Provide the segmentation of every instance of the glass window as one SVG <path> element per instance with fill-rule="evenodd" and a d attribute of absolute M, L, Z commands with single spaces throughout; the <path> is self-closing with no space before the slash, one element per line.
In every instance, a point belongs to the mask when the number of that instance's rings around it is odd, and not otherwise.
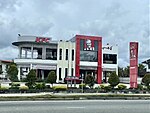
<path fill-rule="evenodd" d="M 65 77 L 69 76 L 68 75 L 68 68 L 65 68 Z"/>
<path fill-rule="evenodd" d="M 38 48 L 34 47 L 33 50 L 33 58 L 36 59 L 42 59 L 42 48 Z"/>
<path fill-rule="evenodd" d="M 95 51 L 80 51 L 80 61 L 84 61 L 97 62 L 98 60 L 97 56 L 97 52 Z"/>
<path fill-rule="evenodd" d="M 21 58 L 31 58 L 31 47 L 22 47 L 21 50 Z"/>
<path fill-rule="evenodd" d="M 73 76 L 73 73 L 74 69 L 72 67 L 71 72 L 71 76 Z"/>
<path fill-rule="evenodd" d="M 57 49 L 54 49 L 46 48 L 46 59 L 55 60 L 57 60 Z"/>
<path fill-rule="evenodd" d="M 80 39 L 80 51 L 83 51 L 84 49 L 84 39 Z"/>
<path fill-rule="evenodd" d="M 59 68 L 59 80 L 62 80 L 61 75 L 61 68 Z"/>
<path fill-rule="evenodd" d="M 103 63 L 108 64 L 117 64 L 117 55 L 115 54 L 103 54 Z"/>
<path fill-rule="evenodd" d="M 68 60 L 68 49 L 66 49 L 66 60 Z"/>
<path fill-rule="evenodd" d="M 59 49 L 59 60 L 62 60 L 62 49 Z"/>
<path fill-rule="evenodd" d="M 72 49 L 72 61 L 74 61 L 74 49 Z"/>
<path fill-rule="evenodd" d="M 150 69 L 150 62 L 148 65 L 148 69 Z"/>

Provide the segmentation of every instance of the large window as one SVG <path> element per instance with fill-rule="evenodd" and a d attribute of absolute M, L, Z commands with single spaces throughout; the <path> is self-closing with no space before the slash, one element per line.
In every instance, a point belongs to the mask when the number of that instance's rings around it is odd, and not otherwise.
<path fill-rule="evenodd" d="M 84 61 L 97 62 L 98 60 L 97 56 L 97 52 L 95 51 L 80 51 L 80 61 Z"/>
<path fill-rule="evenodd" d="M 62 49 L 59 49 L 59 60 L 62 60 Z"/>
<path fill-rule="evenodd" d="M 68 68 L 65 68 L 65 77 L 69 76 L 68 75 Z"/>
<path fill-rule="evenodd" d="M 115 54 L 103 54 L 103 63 L 106 64 L 117 64 L 117 55 Z"/>
<path fill-rule="evenodd" d="M 33 50 L 33 58 L 36 59 L 42 59 L 42 48 L 38 48 L 34 47 Z"/>
<path fill-rule="evenodd" d="M 72 61 L 74 61 L 74 49 L 72 49 Z"/>
<path fill-rule="evenodd" d="M 31 47 L 21 47 L 21 58 L 31 58 Z"/>
<path fill-rule="evenodd" d="M 59 68 L 59 80 L 62 80 L 61 75 L 61 68 Z"/>
<path fill-rule="evenodd" d="M 57 49 L 54 49 L 46 48 L 46 59 L 55 60 L 57 60 Z"/>
<path fill-rule="evenodd" d="M 74 69 L 72 67 L 71 70 L 71 76 L 73 76 Z"/>
<path fill-rule="evenodd" d="M 66 49 L 66 60 L 68 60 L 68 49 Z"/>

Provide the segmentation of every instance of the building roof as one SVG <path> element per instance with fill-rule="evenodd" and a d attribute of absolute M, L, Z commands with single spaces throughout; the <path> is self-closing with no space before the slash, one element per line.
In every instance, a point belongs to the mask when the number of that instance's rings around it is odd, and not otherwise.
<path fill-rule="evenodd" d="M 142 62 L 142 63 L 149 64 L 150 64 L 150 59 L 147 60 Z"/>
<path fill-rule="evenodd" d="M 14 61 L 8 60 L 0 60 L 1 63 L 12 63 Z"/>

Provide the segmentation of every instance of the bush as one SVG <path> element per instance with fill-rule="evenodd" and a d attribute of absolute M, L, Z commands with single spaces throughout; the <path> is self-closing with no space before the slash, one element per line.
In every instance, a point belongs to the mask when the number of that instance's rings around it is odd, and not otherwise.
<path fill-rule="evenodd" d="M 39 83 L 35 85 L 35 89 L 45 89 L 46 88 L 45 83 Z"/>
<path fill-rule="evenodd" d="M 50 71 L 47 78 L 47 82 L 52 84 L 52 87 L 55 82 L 56 84 L 57 75 L 56 77 L 55 71 Z"/>
<path fill-rule="evenodd" d="M 122 84 L 120 84 L 119 86 L 118 84 L 118 89 L 121 90 L 123 90 L 127 88 L 127 86 Z"/>
<path fill-rule="evenodd" d="M 150 82 L 150 73 L 146 73 L 142 79 L 142 84 L 143 82 L 145 86 L 149 86 Z"/>
<path fill-rule="evenodd" d="M 32 68 L 28 74 L 26 80 L 27 78 L 27 82 L 26 85 L 31 89 L 33 89 L 35 84 L 36 78 L 36 74 L 34 70 Z"/>
<path fill-rule="evenodd" d="M 6 90 L 10 89 L 8 88 L 10 87 L 2 87 L 1 85 L 0 89 L 1 91 Z"/>
<path fill-rule="evenodd" d="M 139 84 L 138 83 L 137 89 L 139 90 L 143 90 L 143 85 Z"/>
<path fill-rule="evenodd" d="M 18 83 L 12 83 L 10 88 L 8 89 L 19 89 L 20 84 Z"/>
<path fill-rule="evenodd" d="M 18 88 L 21 90 L 28 90 L 30 88 L 27 86 L 22 86 Z"/>
<path fill-rule="evenodd" d="M 106 91 L 111 91 L 112 87 L 109 85 L 107 86 L 105 86 L 104 89 Z"/>
<path fill-rule="evenodd" d="M 108 82 L 111 86 L 111 87 L 115 88 L 114 87 L 118 85 L 120 81 L 118 75 L 117 76 L 115 72 L 112 72 L 108 80 Z"/>
<path fill-rule="evenodd" d="M 85 78 L 85 82 L 84 80 L 85 84 L 86 84 L 91 88 L 93 88 L 94 84 L 94 77 L 90 75 L 87 75 Z"/>
<path fill-rule="evenodd" d="M 54 91 L 66 91 L 67 89 L 67 87 L 65 86 L 53 86 Z"/>
<path fill-rule="evenodd" d="M 105 86 L 101 84 L 100 87 L 101 89 L 105 89 Z"/>
<path fill-rule="evenodd" d="M 86 84 L 79 84 L 79 88 L 82 89 L 82 88 L 85 89 L 86 88 Z"/>

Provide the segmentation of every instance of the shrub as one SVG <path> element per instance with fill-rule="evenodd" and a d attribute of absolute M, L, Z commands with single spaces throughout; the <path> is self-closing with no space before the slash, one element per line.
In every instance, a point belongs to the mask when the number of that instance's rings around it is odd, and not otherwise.
<path fill-rule="evenodd" d="M 85 79 L 85 84 L 87 84 L 91 89 L 94 85 L 94 77 L 90 75 L 87 75 Z"/>
<path fill-rule="evenodd" d="M 53 83 L 57 83 L 56 82 L 57 77 L 54 71 L 52 71 L 48 74 L 47 81 L 47 82 L 52 84 L 53 87 Z"/>
<path fill-rule="evenodd" d="M 142 83 L 146 84 L 145 85 L 145 86 L 149 86 L 150 82 L 150 73 L 146 73 L 142 79 Z"/>
<path fill-rule="evenodd" d="M 10 88 L 8 89 L 19 89 L 20 84 L 18 83 L 12 83 Z"/>
<path fill-rule="evenodd" d="M 31 89 L 34 87 L 36 79 L 36 74 L 34 70 L 32 68 L 28 74 L 26 80 L 27 78 L 27 82 L 26 85 Z"/>
<path fill-rule="evenodd" d="M 0 89 L 1 91 L 6 90 L 10 89 L 8 88 L 10 87 L 5 87 L 1 86 Z"/>
<path fill-rule="evenodd" d="M 100 86 L 101 89 L 105 89 L 105 87 L 102 83 Z"/>
<path fill-rule="evenodd" d="M 17 66 L 15 64 L 11 64 L 13 65 L 10 65 L 7 71 L 7 75 L 11 81 L 16 82 L 18 81 L 18 76 L 17 78 L 18 71 Z"/>
<path fill-rule="evenodd" d="M 139 90 L 143 90 L 143 85 L 139 84 L 138 83 L 137 89 Z"/>
<path fill-rule="evenodd" d="M 85 89 L 86 88 L 86 84 L 79 84 L 79 87 L 80 89 L 84 88 Z"/>
<path fill-rule="evenodd" d="M 67 89 L 67 87 L 65 86 L 59 85 L 61 86 L 53 86 L 54 91 L 66 91 Z"/>
<path fill-rule="evenodd" d="M 30 88 L 27 86 L 20 86 L 19 89 L 22 90 L 28 90 Z"/>
<path fill-rule="evenodd" d="M 105 86 L 104 89 L 106 91 L 111 91 L 112 87 L 109 85 L 107 86 Z"/>
<path fill-rule="evenodd" d="M 45 89 L 46 88 L 45 83 L 38 83 L 35 85 L 35 89 Z"/>
<path fill-rule="evenodd" d="M 117 76 L 115 72 L 112 72 L 108 80 L 108 82 L 113 88 L 117 85 L 118 85 L 120 81 L 118 75 Z"/>
<path fill-rule="evenodd" d="M 123 90 L 127 88 L 127 86 L 122 84 L 120 84 L 119 86 L 118 84 L 118 89 L 121 90 Z"/>

